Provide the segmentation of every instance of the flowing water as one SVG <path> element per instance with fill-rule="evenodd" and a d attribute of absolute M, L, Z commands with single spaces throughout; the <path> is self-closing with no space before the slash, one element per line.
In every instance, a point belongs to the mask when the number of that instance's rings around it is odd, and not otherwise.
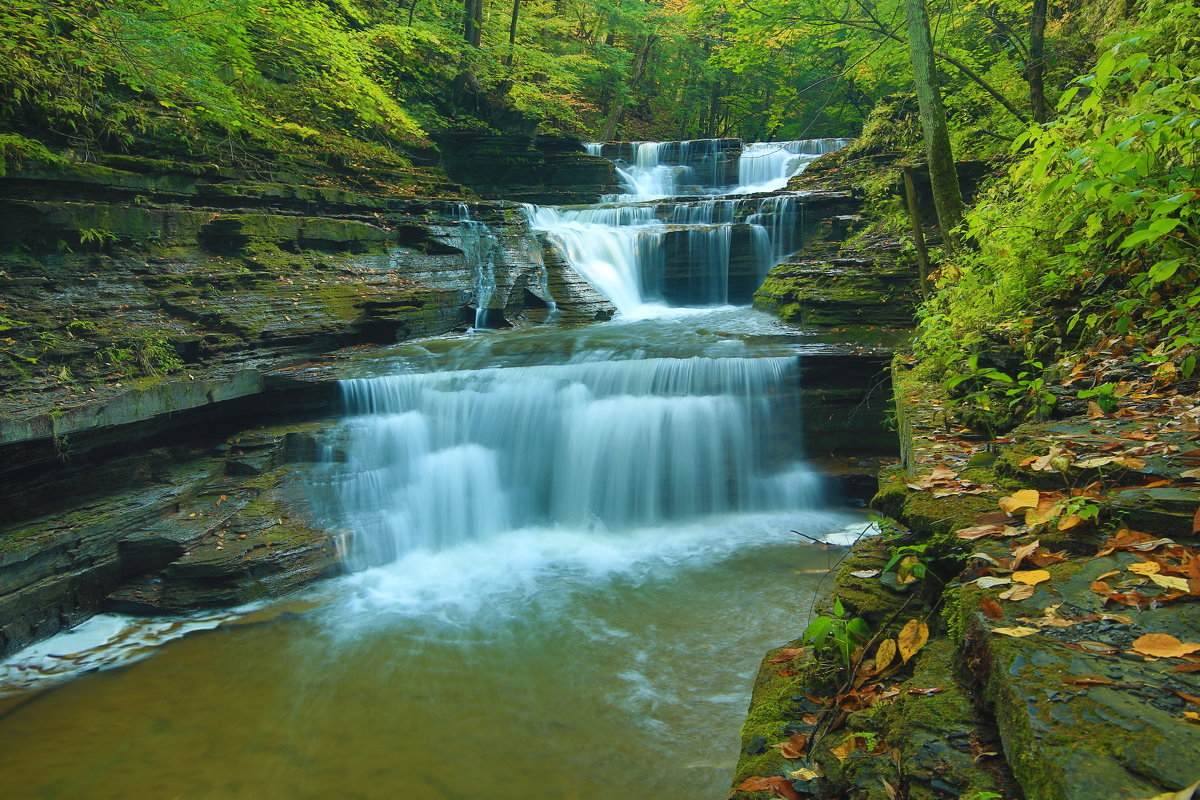
<path fill-rule="evenodd" d="M 704 308 L 680 308 L 647 290 L 657 254 L 621 232 L 663 225 L 658 214 L 669 214 L 676 225 L 733 226 L 740 199 L 712 199 L 663 209 L 628 201 L 591 209 L 529 209 L 530 218 L 559 241 L 568 260 L 618 304 L 619 319 L 594 326 L 486 332 L 406 344 L 357 364 L 360 375 L 342 381 L 345 416 L 326 436 L 326 460 L 312 471 L 308 490 L 313 516 L 340 533 L 353 571 L 296 599 L 174 622 L 105 616 L 27 651 L 0 669 L 0 729 L 0 798 L 590 798 L 718 798 L 727 787 L 738 752 L 738 731 L 761 653 L 802 631 L 820 581 L 841 551 L 805 543 L 791 531 L 840 546 L 864 530 L 862 518 L 827 507 L 822 481 L 801 460 L 798 362 L 806 337 L 754 311 L 723 306 L 716 280 Z M 764 219 L 741 224 L 761 230 L 770 254 L 794 245 L 794 228 Z M 490 232 L 473 229 L 479 254 L 478 293 L 488 291 Z"/>

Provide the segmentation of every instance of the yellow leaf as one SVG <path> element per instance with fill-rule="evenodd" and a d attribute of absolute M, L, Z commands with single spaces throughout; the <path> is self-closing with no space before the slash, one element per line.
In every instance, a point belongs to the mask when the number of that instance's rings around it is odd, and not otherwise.
<path fill-rule="evenodd" d="M 1017 638 L 1029 636 L 1038 633 L 1040 629 L 1033 627 L 1002 627 L 1000 628 L 991 629 L 991 632 L 1011 637 Z"/>
<path fill-rule="evenodd" d="M 928 640 L 929 630 L 926 624 L 916 619 L 912 619 L 903 626 L 897 638 L 897 646 L 903 662 L 907 663 L 911 658 Z"/>
<path fill-rule="evenodd" d="M 897 651 L 897 646 L 895 640 L 889 639 L 885 639 L 880 643 L 876 652 L 874 671 L 880 672 L 888 667 L 894 661 Z"/>
<path fill-rule="evenodd" d="M 1173 636 L 1166 634 L 1145 634 L 1133 642 L 1133 650 L 1139 654 L 1159 658 L 1170 658 L 1181 657 L 1195 652 L 1200 651 L 1200 643 L 1185 643 Z"/>
<path fill-rule="evenodd" d="M 1019 491 L 1012 495 L 999 499 L 999 505 L 1001 509 L 1011 516 L 1015 511 L 1025 508 L 1029 508 L 1036 507 L 1039 500 L 1040 494 L 1037 490 L 1029 489 Z"/>
<path fill-rule="evenodd" d="M 1155 562 L 1140 562 L 1131 564 L 1127 568 L 1129 571 L 1143 576 L 1149 576 L 1160 572 L 1161 566 Z"/>
<path fill-rule="evenodd" d="M 1056 528 L 1060 531 L 1068 530 L 1082 524 L 1083 520 L 1080 516 L 1071 513 L 1060 518 Z"/>
<path fill-rule="evenodd" d="M 841 744 L 836 747 L 832 748 L 830 752 L 841 761 L 845 761 L 858 747 L 858 737 L 850 736 Z"/>
<path fill-rule="evenodd" d="M 1021 583 L 1033 586 L 1050 579 L 1050 574 L 1047 570 L 1040 570 L 1019 571 L 1012 574 L 1012 578 L 1014 582 Z"/>
<path fill-rule="evenodd" d="M 1156 584 L 1165 588 L 1182 591 L 1186 593 L 1190 592 L 1189 584 L 1187 580 L 1179 577 L 1152 574 L 1147 577 Z"/>

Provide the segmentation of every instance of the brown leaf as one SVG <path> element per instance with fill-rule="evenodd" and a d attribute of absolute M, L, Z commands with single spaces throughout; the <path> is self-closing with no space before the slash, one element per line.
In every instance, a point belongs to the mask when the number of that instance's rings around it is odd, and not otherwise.
<path fill-rule="evenodd" d="M 772 745 L 773 748 L 779 749 L 782 756 L 788 759 L 795 759 L 802 758 L 805 754 L 808 741 L 808 734 L 792 734 L 786 741 Z"/>
<path fill-rule="evenodd" d="M 937 694 L 945 691 L 944 688 L 938 687 L 932 688 L 916 688 L 908 689 L 907 693 L 911 695 L 916 695 L 925 696 Z"/>
<path fill-rule="evenodd" d="M 793 788 L 788 780 L 780 776 L 762 777 L 754 776 L 747 779 L 734 788 L 741 791 L 770 791 L 775 795 L 783 797 L 787 800 L 800 800 L 799 796 Z"/>
<path fill-rule="evenodd" d="M 1062 495 L 1058 493 L 1041 493 L 1041 497 L 1036 507 L 1026 511 L 1025 518 L 1026 527 L 1031 527 L 1043 524 L 1058 516 L 1061 510 Z"/>
<path fill-rule="evenodd" d="M 987 597 L 980 598 L 980 607 L 985 616 L 994 620 L 1000 620 L 1004 618 L 1004 612 L 999 603 L 992 599 Z"/>
<path fill-rule="evenodd" d="M 1135 591 L 1126 593 L 1114 593 L 1110 594 L 1105 598 L 1105 602 L 1110 601 L 1142 610 L 1155 606 L 1155 599 Z"/>
<path fill-rule="evenodd" d="M 1009 568 L 1016 571 L 1024 559 L 1033 554 L 1040 546 L 1040 540 L 1034 540 L 1033 542 L 1013 548 L 1013 560 Z"/>
<path fill-rule="evenodd" d="M 805 653 L 808 648 L 780 648 L 777 655 L 770 659 L 770 663 L 783 663 Z"/>
<path fill-rule="evenodd" d="M 1122 684 L 1097 675 L 1085 674 L 1064 678 L 1063 682 L 1074 685 L 1087 686 L 1099 685 L 1106 686 L 1118 686 Z"/>
<path fill-rule="evenodd" d="M 1198 507 L 1193 518 L 1192 525 L 1192 535 L 1200 534 L 1200 507 Z"/>
<path fill-rule="evenodd" d="M 955 537 L 966 540 L 976 540 L 987 536 L 1002 535 L 1005 528 L 1003 525 L 979 525 L 960 529 L 955 533 Z"/>
<path fill-rule="evenodd" d="M 1193 704 L 1200 705 L 1200 696 L 1190 694 L 1176 690 L 1171 690 L 1175 695 L 1188 702 Z"/>
<path fill-rule="evenodd" d="M 902 628 L 897 638 L 897 644 L 903 663 L 907 663 L 918 650 L 927 642 L 929 635 L 929 628 L 925 623 L 915 619 L 911 619 Z"/>
<path fill-rule="evenodd" d="M 1036 590 L 1034 586 L 1030 585 L 1016 585 L 1005 591 L 999 596 L 1001 600 L 1015 601 L 1019 601 L 1027 599 L 1033 595 Z"/>
<path fill-rule="evenodd" d="M 1200 643 L 1186 643 L 1168 634 L 1145 634 L 1133 642 L 1133 651 L 1141 655 L 1159 658 L 1177 658 L 1200 650 Z"/>

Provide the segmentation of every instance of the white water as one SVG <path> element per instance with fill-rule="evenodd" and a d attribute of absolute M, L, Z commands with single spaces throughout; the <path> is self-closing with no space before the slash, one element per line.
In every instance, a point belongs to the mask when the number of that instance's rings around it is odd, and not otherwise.
<path fill-rule="evenodd" d="M 598 206 L 562 208 L 528 206 L 526 213 L 532 228 L 549 234 L 573 268 L 612 301 L 621 315 L 632 318 L 660 317 L 673 307 L 714 307 L 746 304 L 769 270 L 798 249 L 805 218 L 794 194 L 781 192 L 788 180 L 819 156 L 845 146 L 847 139 L 822 139 L 745 145 L 738 163 L 741 176 L 736 186 L 724 186 L 723 140 L 620 143 L 615 161 L 625 192 Z M 587 152 L 599 156 L 606 146 L 591 142 Z M 745 197 L 762 191 L 774 194 L 766 197 Z"/>
<path fill-rule="evenodd" d="M 344 399 L 351 415 L 343 430 L 344 463 L 337 465 L 334 495 L 336 527 L 352 531 L 351 562 L 360 567 L 386 564 L 418 549 L 433 552 L 470 543 L 494 541 L 511 531 L 556 527 L 608 533 L 662 525 L 716 514 L 810 509 L 819 501 L 818 478 L 795 460 L 795 447 L 780 455 L 780 442 L 790 440 L 779 421 L 797 414 L 794 403 L 775 401 L 797 383 L 795 358 L 648 359 L 400 375 L 343 382 Z"/>
<path fill-rule="evenodd" d="M 83 670 L 131 665 L 89 677 L 9 714 L 0 749 L 0 788 L 51 797 L 195 796 L 199 797 L 406 796 L 450 799 L 482 791 L 490 797 L 710 797 L 727 787 L 757 656 L 769 643 L 799 635 L 821 570 L 834 562 L 788 531 L 843 545 L 863 528 L 857 517 L 822 508 L 821 481 L 800 459 L 797 358 L 771 342 L 788 334 L 757 311 L 674 309 L 661 299 L 666 232 L 682 224 L 702 296 L 719 305 L 732 257 L 732 222 L 756 215 L 748 242 L 763 264 L 794 243 L 791 196 L 773 198 L 712 198 L 660 207 L 627 204 L 584 209 L 534 209 L 583 274 L 616 301 L 625 319 L 584 329 L 536 329 L 409 344 L 373 367 L 386 374 L 344 382 L 347 416 L 327 439 L 328 461 L 312 489 L 313 507 L 343 534 L 355 572 L 318 589 L 304 616 L 282 613 L 269 624 L 234 626 L 239 614 L 203 615 L 181 624 L 98 618 L 93 626 L 20 655 L 6 678 L 15 689 Z M 495 283 L 495 236 L 460 211 L 468 258 L 476 265 L 477 329 Z M 215 625 L 221 629 L 172 643 L 162 658 L 136 662 L 153 644 Z"/>
<path fill-rule="evenodd" d="M 788 179 L 802 171 L 810 163 L 820 156 L 837 150 L 849 143 L 848 139 L 815 139 L 772 142 L 758 142 L 745 145 L 739 160 L 739 185 L 730 193 L 743 194 L 780 191 L 786 187 Z"/>

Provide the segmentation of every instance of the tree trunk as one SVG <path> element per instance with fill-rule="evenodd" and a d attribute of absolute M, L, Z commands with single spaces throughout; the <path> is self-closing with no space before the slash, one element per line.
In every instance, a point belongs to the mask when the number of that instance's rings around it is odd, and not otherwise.
<path fill-rule="evenodd" d="M 618 127 L 627 105 L 626 95 L 618 89 L 614 94 L 611 106 L 600 136 L 600 141 L 611 141 L 615 139 Z M 646 70 L 650 53 L 659 36 L 646 34 L 643 39 L 635 57 L 634 67 L 628 82 L 628 90 L 631 94 L 640 82 Z"/>
<path fill-rule="evenodd" d="M 952 251 L 957 249 L 957 240 L 952 231 L 962 222 L 963 204 L 949 139 L 945 112 L 937 80 L 934 55 L 925 0 L 905 0 L 908 22 L 910 56 L 913 64 L 920 118 L 938 222 L 946 248 Z"/>
<path fill-rule="evenodd" d="M 521 0 L 513 0 L 512 11 L 509 32 L 509 49 L 504 62 L 506 66 L 511 66 L 513 58 L 513 51 L 515 47 L 515 42 L 517 30 L 520 5 Z"/>
<path fill-rule="evenodd" d="M 904 185 L 906 201 L 910 219 L 910 224 L 917 254 L 918 266 L 922 298 L 927 301 L 930 297 L 929 274 L 929 259 L 917 202 L 917 198 L 913 179 L 912 168 L 906 165 L 902 169 L 902 177 Z"/>
<path fill-rule="evenodd" d="M 1030 36 L 1029 57 L 1026 69 L 1026 75 L 1030 88 L 1030 98 L 1033 118 L 1036 123 L 1045 123 L 1048 118 L 1044 89 L 1045 45 L 1045 34 L 1047 11 L 1047 0 L 1034 0 L 1030 25 Z"/>
<path fill-rule="evenodd" d="M 470 46 L 478 48 L 481 44 L 481 34 L 483 11 L 483 0 L 464 0 L 464 39 Z"/>

